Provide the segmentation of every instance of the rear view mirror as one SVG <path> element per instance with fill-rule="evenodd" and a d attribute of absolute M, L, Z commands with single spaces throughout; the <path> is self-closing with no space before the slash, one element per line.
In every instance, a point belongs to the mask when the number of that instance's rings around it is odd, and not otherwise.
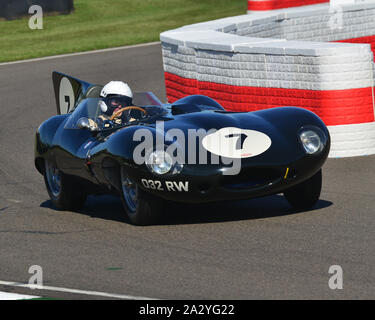
<path fill-rule="evenodd" d="M 80 129 L 87 129 L 91 131 L 91 132 L 95 132 L 98 131 L 98 127 L 96 123 L 96 122 L 85 117 L 81 117 L 77 122 L 77 127 Z"/>
<path fill-rule="evenodd" d="M 77 127 L 80 129 L 90 129 L 90 126 L 89 119 L 85 117 L 80 118 L 77 122 Z"/>

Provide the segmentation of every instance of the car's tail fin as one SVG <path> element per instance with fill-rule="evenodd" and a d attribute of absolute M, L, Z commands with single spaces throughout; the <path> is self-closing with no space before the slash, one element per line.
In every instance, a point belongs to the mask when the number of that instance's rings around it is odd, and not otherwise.
<path fill-rule="evenodd" d="M 57 110 L 57 114 L 65 114 L 73 111 L 83 98 L 99 98 L 103 85 L 94 85 L 89 83 L 56 71 L 52 72 L 52 78 L 54 87 Z M 150 105 L 155 105 L 162 106 L 162 102 L 151 92 L 134 92 L 133 102 L 137 105 L 143 106 Z"/>
<path fill-rule="evenodd" d="M 75 78 L 64 74 L 59 72 L 54 71 L 52 74 L 52 78 L 54 87 L 55 95 L 57 110 L 57 114 L 65 114 L 71 112 L 77 105 L 82 98 L 86 95 L 89 90 L 93 85 L 84 81 Z"/>

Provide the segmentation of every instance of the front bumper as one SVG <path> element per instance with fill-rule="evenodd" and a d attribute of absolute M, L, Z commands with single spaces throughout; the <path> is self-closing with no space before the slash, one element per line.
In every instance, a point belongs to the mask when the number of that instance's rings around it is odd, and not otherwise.
<path fill-rule="evenodd" d="M 172 201 L 188 203 L 194 203 L 215 202 L 229 200 L 241 200 L 281 193 L 287 189 L 308 179 L 316 173 L 322 166 L 325 159 L 318 159 L 312 156 L 308 156 L 286 165 L 281 165 L 263 166 L 258 164 L 243 166 L 240 173 L 232 176 L 228 175 L 223 175 L 219 167 L 215 167 L 204 165 L 187 165 L 180 174 L 167 177 L 154 175 L 146 169 L 144 170 L 130 170 L 129 174 L 132 179 L 138 184 L 141 189 L 161 198 Z"/>

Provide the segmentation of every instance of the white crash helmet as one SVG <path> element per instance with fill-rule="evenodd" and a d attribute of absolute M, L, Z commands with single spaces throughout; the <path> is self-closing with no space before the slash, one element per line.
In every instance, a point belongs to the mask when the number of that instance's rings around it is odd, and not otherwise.
<path fill-rule="evenodd" d="M 112 96 L 120 96 L 128 98 L 129 100 L 128 104 L 131 105 L 131 103 L 133 96 L 132 90 L 130 88 L 128 84 L 121 81 L 111 81 L 105 85 L 101 91 L 100 96 L 104 98 L 106 98 Z M 102 112 L 106 113 L 107 112 L 111 113 L 113 110 L 108 105 L 108 101 L 104 102 L 105 101 L 100 101 L 99 105 Z"/>
<path fill-rule="evenodd" d="M 128 85 L 128 84 L 121 81 L 111 81 L 104 86 L 100 94 L 100 96 L 104 98 L 108 96 L 109 95 L 121 95 L 129 97 L 129 98 L 133 98 L 133 94 L 132 91 Z"/>

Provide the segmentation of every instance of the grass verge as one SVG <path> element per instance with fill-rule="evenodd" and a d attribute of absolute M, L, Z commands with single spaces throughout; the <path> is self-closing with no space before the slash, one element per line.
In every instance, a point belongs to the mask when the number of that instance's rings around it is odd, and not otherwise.
<path fill-rule="evenodd" d="M 68 15 L 44 16 L 43 30 L 31 30 L 28 26 L 29 17 L 11 21 L 0 21 L 0 62 L 12 61 L 68 53 L 100 49 L 148 42 L 159 41 L 160 32 L 189 24 L 242 14 L 246 14 L 246 1 L 241 0 L 97 0 L 74 0 L 75 11 Z"/>

